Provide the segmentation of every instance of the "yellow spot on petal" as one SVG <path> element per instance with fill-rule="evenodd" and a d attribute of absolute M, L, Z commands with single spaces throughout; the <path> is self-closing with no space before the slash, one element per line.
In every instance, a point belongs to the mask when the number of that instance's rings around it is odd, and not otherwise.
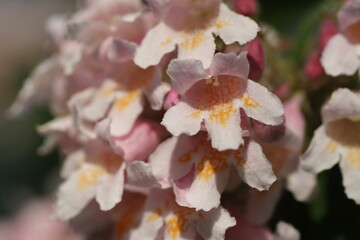
<path fill-rule="evenodd" d="M 167 228 L 169 232 L 172 239 L 175 240 L 177 239 L 181 232 L 181 226 L 177 217 L 176 217 L 169 219 L 166 224 L 167 224 Z"/>
<path fill-rule="evenodd" d="M 118 99 L 117 100 L 115 104 L 116 108 L 116 110 L 120 112 L 124 110 L 126 108 L 131 104 L 140 98 L 141 94 L 141 91 L 139 90 L 135 90 L 130 92 L 129 92 L 124 96 L 123 96 Z"/>
<path fill-rule="evenodd" d="M 224 21 L 219 21 L 215 23 L 215 28 L 220 29 L 224 28 L 225 27 L 231 26 L 232 24 L 228 22 Z"/>
<path fill-rule="evenodd" d="M 260 104 L 252 98 L 249 94 L 245 93 L 241 98 L 242 102 L 243 100 L 244 107 L 247 107 L 256 108 L 260 106 Z"/>
<path fill-rule="evenodd" d="M 346 159 L 347 159 L 353 164 L 360 170 L 360 147 L 351 147 L 353 148 L 349 148 L 346 155 Z"/>
<path fill-rule="evenodd" d="M 337 143 L 334 141 L 330 140 L 325 147 L 325 152 L 331 153 L 335 153 L 335 152 L 337 148 Z"/>
<path fill-rule="evenodd" d="M 168 38 L 164 40 L 161 44 L 161 46 L 165 46 L 171 44 L 173 40 L 173 38 L 172 37 L 168 37 Z"/>
<path fill-rule="evenodd" d="M 187 230 L 189 225 L 188 226 L 187 220 L 188 216 L 192 214 L 194 210 L 184 208 L 182 207 L 175 207 L 175 209 L 173 209 L 175 215 L 166 222 L 168 232 L 170 233 L 171 239 L 176 240 L 180 236 L 181 232 L 185 231 Z"/>
<path fill-rule="evenodd" d="M 101 92 L 100 90 L 99 97 L 101 99 L 102 99 L 112 94 L 117 88 L 113 86 L 114 87 L 110 87 L 104 88 Z"/>
<path fill-rule="evenodd" d="M 203 42 L 204 42 L 205 38 L 205 34 L 202 32 L 199 33 L 180 43 L 181 48 L 182 47 L 185 48 L 185 49 L 187 52 L 192 51 L 200 47 Z"/>
<path fill-rule="evenodd" d="M 200 111 L 197 111 L 186 116 L 184 117 L 187 118 L 199 118 L 202 112 L 203 111 L 198 110 Z"/>
<path fill-rule="evenodd" d="M 162 210 L 159 208 L 158 208 L 152 213 L 151 213 L 147 219 L 148 222 L 153 222 L 160 218 L 162 215 Z"/>
<path fill-rule="evenodd" d="M 93 185 L 96 184 L 100 176 L 104 174 L 105 172 L 105 170 L 103 168 L 99 167 L 89 167 L 82 170 L 78 179 L 78 181 L 77 185 L 80 190 L 84 190 Z"/>

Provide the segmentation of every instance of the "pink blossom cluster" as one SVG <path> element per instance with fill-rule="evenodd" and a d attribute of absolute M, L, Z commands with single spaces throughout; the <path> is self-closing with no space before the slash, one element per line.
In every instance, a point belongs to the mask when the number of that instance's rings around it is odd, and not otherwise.
<path fill-rule="evenodd" d="M 264 41 L 276 41 L 267 28 L 251 19 L 259 11 L 255 0 L 225 2 L 218 0 L 88 0 L 83 8 L 71 16 L 54 16 L 47 23 L 53 54 L 37 67 L 25 84 L 9 113 L 19 115 L 34 105 L 45 102 L 49 104 L 55 119 L 38 127 L 38 131 L 47 137 L 41 151 L 45 153 L 58 146 L 64 159 L 60 174 L 63 180 L 57 190 L 53 218 L 68 221 L 84 236 L 104 235 L 102 239 L 214 239 L 242 239 L 247 240 L 300 239 L 299 232 L 290 224 L 279 221 L 275 233 L 266 226 L 284 189 L 290 191 L 298 201 L 309 201 L 316 191 L 316 174 L 340 162 L 345 190 L 348 197 L 360 204 L 359 173 L 360 145 L 360 95 L 347 89 L 336 89 L 322 110 L 323 124 L 316 131 L 308 150 L 302 155 L 305 132 L 305 121 L 301 108 L 304 96 L 300 93 L 280 99 L 261 83 L 266 76 Z M 359 68 L 360 1 L 354 0 L 346 3 L 338 13 L 340 32 L 321 45 L 321 66 L 328 75 L 354 74 Z M 46 239 L 73 239 L 49 235 Z"/>

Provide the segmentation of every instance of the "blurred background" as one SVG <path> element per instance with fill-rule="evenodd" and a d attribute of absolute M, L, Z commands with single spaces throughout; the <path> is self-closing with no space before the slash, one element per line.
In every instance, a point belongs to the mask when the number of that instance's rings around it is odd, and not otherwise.
<path fill-rule="evenodd" d="M 27 199 L 47 195 L 54 196 L 53 187 L 58 178 L 58 169 L 60 165 L 60 159 L 56 152 L 46 156 L 38 156 L 37 149 L 43 141 L 34 128 L 52 118 L 46 107 L 35 109 L 19 119 L 7 119 L 5 115 L 6 110 L 12 103 L 23 82 L 37 64 L 48 56 L 46 50 L 46 37 L 44 31 L 45 20 L 54 13 L 70 13 L 74 11 L 76 6 L 75 0 L 0 0 L 0 113 L 0 177 L 0 219 L 6 218 L 14 214 L 24 203 Z M 345 197 L 338 166 L 319 175 L 320 187 L 319 197 L 310 204 L 297 203 L 289 192 L 285 192 L 279 204 L 274 217 L 270 223 L 271 227 L 280 219 L 289 222 L 299 229 L 302 234 L 302 239 L 333 239 L 337 240 L 360 239 L 360 230 L 358 226 L 360 219 L 360 207 Z M 296 63 L 301 65 L 309 47 L 313 44 L 318 25 L 316 21 L 319 17 L 318 10 L 325 0 L 307 0 L 299 1 L 277 0 L 261 0 L 260 4 L 261 8 L 260 20 L 272 25 L 287 38 L 296 40 L 288 49 L 296 47 L 296 50 L 288 51 L 289 58 Z"/>

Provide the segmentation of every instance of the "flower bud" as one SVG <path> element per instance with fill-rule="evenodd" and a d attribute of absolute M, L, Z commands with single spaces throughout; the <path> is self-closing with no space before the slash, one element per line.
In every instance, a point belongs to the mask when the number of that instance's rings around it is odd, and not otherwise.
<path fill-rule="evenodd" d="M 247 57 L 250 65 L 249 79 L 256 81 L 259 81 L 262 76 L 265 66 L 265 58 L 263 46 L 261 42 L 258 38 L 255 38 L 255 39 L 251 41 L 244 47 L 244 51 L 247 51 L 248 53 Z"/>
<path fill-rule="evenodd" d="M 181 96 L 175 91 L 177 90 L 171 89 L 168 94 L 165 100 L 164 105 L 164 109 L 167 110 L 178 103 L 180 99 Z"/>
<path fill-rule="evenodd" d="M 234 10 L 239 13 L 247 16 L 252 17 L 256 16 L 258 12 L 258 4 L 256 0 L 233 0 L 233 2 Z"/>

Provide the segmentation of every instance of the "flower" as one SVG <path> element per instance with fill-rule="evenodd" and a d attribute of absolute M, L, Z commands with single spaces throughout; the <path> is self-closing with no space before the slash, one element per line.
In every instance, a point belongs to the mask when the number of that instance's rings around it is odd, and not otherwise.
<path fill-rule="evenodd" d="M 360 69 L 360 39 L 359 35 L 360 27 L 360 16 L 358 13 L 360 9 L 360 3 L 355 0 L 351 0 L 344 4 L 338 13 L 338 17 L 341 33 L 337 34 L 331 38 L 325 48 L 321 58 L 321 63 L 324 68 L 325 72 L 329 75 L 333 76 L 346 75 L 352 75 Z"/>
<path fill-rule="evenodd" d="M 101 210 L 105 211 L 111 209 L 122 200 L 122 197 L 125 183 L 132 185 L 139 185 L 139 187 L 147 187 L 146 183 L 141 182 L 141 175 L 137 174 L 137 169 L 142 166 L 137 160 L 147 160 L 149 155 L 159 143 L 162 129 L 152 126 L 155 123 L 137 122 L 131 132 L 127 135 L 121 138 L 111 139 L 111 145 L 109 146 L 99 139 L 91 140 L 84 144 L 83 147 L 75 151 L 68 155 L 61 170 L 61 174 L 65 181 L 60 187 L 58 193 L 56 215 L 62 219 L 69 219 L 75 216 L 95 197 L 100 206 Z M 134 142 L 139 144 L 143 147 L 134 147 Z M 127 179 L 125 176 L 125 171 L 127 171 Z"/>
<path fill-rule="evenodd" d="M 200 61 L 206 69 L 209 67 L 216 48 L 214 40 L 213 34 L 220 36 L 226 45 L 236 42 L 240 44 L 244 44 L 255 38 L 259 28 L 257 24 L 249 18 L 235 13 L 228 9 L 226 5 L 217 0 L 196 1 L 180 0 L 172 0 L 168 2 L 169 6 L 165 4 L 161 6 L 159 11 L 168 11 L 169 13 L 166 18 L 148 32 L 136 52 L 134 60 L 137 65 L 143 68 L 159 63 L 163 55 L 174 50 L 178 46 L 178 59 L 196 59 Z M 175 28 L 172 23 L 181 25 Z M 189 14 L 183 14 L 184 11 Z M 206 9 L 203 5 L 207 6 Z"/>
<path fill-rule="evenodd" d="M 343 184 L 345 188 L 345 192 L 348 198 L 355 200 L 355 202 L 360 203 L 360 192 L 358 186 L 360 179 L 359 165 L 360 155 L 360 137 L 359 139 L 360 123 L 359 119 L 360 113 L 360 99 L 359 95 L 352 92 L 348 89 L 337 89 L 331 96 L 329 101 L 323 107 L 322 112 L 323 124 L 316 130 L 313 138 L 307 150 L 302 158 L 302 164 L 304 168 L 315 173 L 318 173 L 324 170 L 329 169 L 337 163 L 339 163 L 343 178 Z"/>
<path fill-rule="evenodd" d="M 165 114 L 162 123 L 167 129 L 171 133 L 175 136 L 182 134 L 193 135 L 200 131 L 203 121 L 210 136 L 213 147 L 220 151 L 231 149 L 238 149 L 240 145 L 245 143 L 242 137 L 243 133 L 240 124 L 240 109 L 243 109 L 247 116 L 269 125 L 280 125 L 283 121 L 283 110 L 282 105 L 279 99 L 264 87 L 257 83 L 247 79 L 249 68 L 245 53 L 242 53 L 238 56 L 232 53 L 228 54 L 216 53 L 207 74 L 199 60 L 173 60 L 169 65 L 167 72 L 172 81 L 172 87 L 182 96 L 179 103 L 168 110 Z"/>
<path fill-rule="evenodd" d="M 235 220 L 224 208 L 219 207 L 207 212 L 203 211 L 196 211 L 193 209 L 185 208 L 180 206 L 175 203 L 173 193 L 168 190 L 153 189 L 150 193 L 146 201 L 139 225 L 130 233 L 129 240 L 146 239 L 156 239 L 156 237 L 160 237 L 162 239 L 170 239 L 174 240 L 183 239 L 210 239 L 208 240 L 224 239 L 225 231 L 236 224 Z"/>
<path fill-rule="evenodd" d="M 208 211 L 219 206 L 221 194 L 224 190 L 229 180 L 230 169 L 234 168 L 241 177 L 244 182 L 260 191 L 267 190 L 276 179 L 273 172 L 271 165 L 262 152 L 260 145 L 250 139 L 247 139 L 245 145 L 237 150 L 218 151 L 212 148 L 205 133 L 200 133 L 194 136 L 182 135 L 178 137 L 173 137 L 161 143 L 155 151 L 151 155 L 149 159 L 149 164 L 154 175 L 163 188 L 167 188 L 172 187 L 176 196 L 176 200 L 179 205 Z"/>

